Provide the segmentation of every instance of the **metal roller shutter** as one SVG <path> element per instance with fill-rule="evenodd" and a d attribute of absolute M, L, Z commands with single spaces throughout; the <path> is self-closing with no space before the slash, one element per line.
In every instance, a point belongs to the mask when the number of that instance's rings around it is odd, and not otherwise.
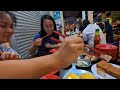
<path fill-rule="evenodd" d="M 29 53 L 29 48 L 31 44 L 33 37 L 35 33 L 40 31 L 40 20 L 42 15 L 45 14 L 49 14 L 49 11 L 10 11 L 12 12 L 16 15 L 17 21 L 17 26 L 15 27 L 14 34 L 12 38 L 10 43 L 12 48 L 18 52 L 22 57 L 23 58 L 30 58 L 31 56 Z"/>

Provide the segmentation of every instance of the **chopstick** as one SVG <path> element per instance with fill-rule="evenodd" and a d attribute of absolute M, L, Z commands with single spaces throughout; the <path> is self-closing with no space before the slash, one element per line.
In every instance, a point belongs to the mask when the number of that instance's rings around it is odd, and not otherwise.
<path fill-rule="evenodd" d="M 50 35 L 51 34 L 47 34 L 47 35 L 42 37 L 42 39 L 43 39 Z"/>
<path fill-rule="evenodd" d="M 54 32 L 52 33 L 62 36 L 64 39 L 66 36 L 56 31 L 52 31 Z M 50 38 L 50 39 L 58 43 L 59 43 L 63 42 L 53 37 Z"/>
<path fill-rule="evenodd" d="M 90 47 L 86 45 L 84 46 L 96 52 L 102 54 L 106 54 L 100 51 Z"/>
<path fill-rule="evenodd" d="M 46 34 L 48 35 L 41 37 L 43 38 L 39 38 L 39 39 L 43 39 L 50 35 L 51 34 Z M 33 40 L 32 45 L 34 42 Z"/>
<path fill-rule="evenodd" d="M 55 38 L 51 37 L 50 39 L 58 43 L 59 43 L 63 42 Z"/>
<path fill-rule="evenodd" d="M 112 58 L 112 56 L 108 55 L 107 54 L 100 51 L 96 49 L 94 49 L 86 45 L 84 46 L 100 54 L 99 56 L 90 52 L 84 50 L 85 53 L 91 54 L 99 58 L 107 61 L 108 63 Z"/>
<path fill-rule="evenodd" d="M 97 55 L 90 52 L 88 52 L 84 50 L 83 49 L 84 52 L 90 55 L 96 56 L 96 57 L 104 60 L 104 59 L 99 56 L 98 57 Z"/>
<path fill-rule="evenodd" d="M 63 37 L 64 39 L 66 36 L 56 31 L 54 31 L 52 32 Z"/>
<path fill-rule="evenodd" d="M 84 46 L 100 54 L 100 56 L 96 54 L 94 54 L 90 52 L 83 50 L 85 53 L 93 55 L 103 60 L 106 60 L 108 63 L 112 58 L 112 56 L 106 54 L 98 50 L 92 48 L 86 45 Z M 59 40 L 52 37 L 50 39 L 56 42 L 60 43 L 63 42 Z"/>
<path fill-rule="evenodd" d="M 90 47 L 86 45 L 84 46 L 100 54 L 100 56 L 99 56 L 96 54 L 94 54 L 90 52 L 83 50 L 85 52 L 89 54 L 91 54 L 99 58 L 107 61 L 108 63 L 112 58 L 112 56 L 106 54 L 100 51 Z M 67 37 L 65 36 L 60 33 L 56 31 L 54 31 L 52 32 L 63 37 L 63 38 Z M 59 40 L 52 37 L 50 39 L 56 42 L 60 43 L 63 42 Z"/>
<path fill-rule="evenodd" d="M 102 52 L 92 48 L 86 45 L 84 46 L 96 52 L 102 54 L 106 54 Z M 58 43 L 59 43 L 63 42 L 59 40 L 52 37 L 50 39 Z M 91 54 L 93 53 L 87 52 L 90 54 Z M 88 51 L 83 50 L 86 52 Z M 93 55 L 94 55 L 95 54 L 93 54 Z"/>

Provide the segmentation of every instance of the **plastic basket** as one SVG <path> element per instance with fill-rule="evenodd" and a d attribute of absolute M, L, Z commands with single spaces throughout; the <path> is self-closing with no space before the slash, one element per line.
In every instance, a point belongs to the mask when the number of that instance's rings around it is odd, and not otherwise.
<path fill-rule="evenodd" d="M 100 45 L 96 45 L 95 48 L 100 51 L 112 56 L 112 60 L 116 60 L 118 56 L 118 47 L 114 45 L 106 44 L 98 44 Z"/>

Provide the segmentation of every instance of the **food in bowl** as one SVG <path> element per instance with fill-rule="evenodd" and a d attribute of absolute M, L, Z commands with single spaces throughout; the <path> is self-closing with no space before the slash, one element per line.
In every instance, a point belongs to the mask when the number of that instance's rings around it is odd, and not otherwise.
<path fill-rule="evenodd" d="M 97 57 L 92 55 L 86 55 L 85 59 L 84 57 L 85 60 L 96 61 L 97 59 Z"/>
<path fill-rule="evenodd" d="M 82 66 L 82 61 L 77 61 L 76 64 L 78 66 Z"/>
<path fill-rule="evenodd" d="M 92 63 L 88 60 L 80 60 L 82 61 L 78 60 L 77 59 L 76 65 L 79 67 L 89 67 L 91 64 Z"/>
<path fill-rule="evenodd" d="M 98 60 L 98 58 L 96 56 L 87 54 L 85 54 L 85 53 L 81 55 L 80 58 L 81 59 L 86 60 L 90 60 L 91 62 L 94 61 Z"/>
<path fill-rule="evenodd" d="M 82 73 L 84 74 L 81 74 L 79 78 L 82 79 L 96 79 L 96 77 L 91 74 L 87 73 Z"/>
<path fill-rule="evenodd" d="M 66 78 L 67 79 L 79 79 L 79 76 L 77 74 L 71 73 L 67 75 Z"/>

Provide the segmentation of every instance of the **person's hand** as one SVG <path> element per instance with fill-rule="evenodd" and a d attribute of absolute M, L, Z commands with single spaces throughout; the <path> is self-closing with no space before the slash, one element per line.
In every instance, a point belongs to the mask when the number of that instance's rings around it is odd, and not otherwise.
<path fill-rule="evenodd" d="M 3 60 L 1 61 L 6 60 L 14 60 L 12 59 L 17 60 L 22 59 L 19 57 L 20 56 L 15 53 L 11 52 L 0 52 L 0 60 Z"/>
<path fill-rule="evenodd" d="M 49 48 L 56 48 L 60 47 L 61 43 L 60 43 L 53 45 L 48 43 L 44 45 L 46 46 L 44 47 Z"/>
<path fill-rule="evenodd" d="M 33 43 L 33 46 L 37 47 L 41 46 L 42 40 L 44 39 L 41 38 L 36 39 Z"/>
<path fill-rule="evenodd" d="M 58 64 L 59 64 L 60 67 L 64 68 L 68 66 L 74 62 L 80 55 L 83 51 L 84 47 L 84 43 L 82 39 L 80 37 L 74 36 L 72 36 L 68 38 L 65 38 L 60 47 L 57 51 L 53 54 L 56 59 Z"/>
<path fill-rule="evenodd" d="M 52 46 L 52 45 L 48 43 L 46 44 L 45 45 L 46 48 L 51 48 Z"/>

